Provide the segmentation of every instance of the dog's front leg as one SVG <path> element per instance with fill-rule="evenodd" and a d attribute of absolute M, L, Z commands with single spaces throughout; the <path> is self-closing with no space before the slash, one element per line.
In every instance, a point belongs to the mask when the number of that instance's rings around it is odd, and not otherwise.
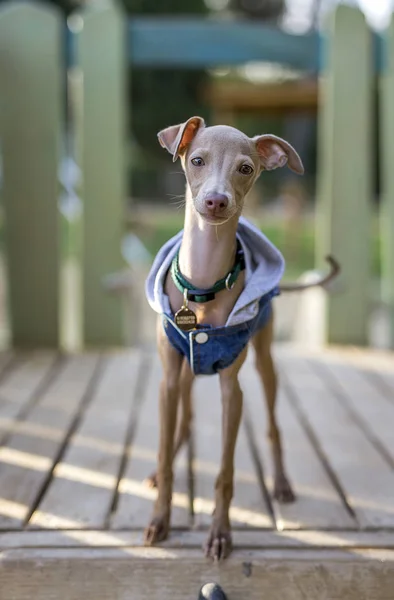
<path fill-rule="evenodd" d="M 231 367 L 220 372 L 220 383 L 222 399 L 222 451 L 220 471 L 216 481 L 215 490 L 215 509 L 211 528 L 205 549 L 206 556 L 219 560 L 226 558 L 231 551 L 232 547 L 231 528 L 229 516 L 229 509 L 233 494 L 234 462 L 235 446 L 241 418 L 243 397 L 238 378 L 239 371 L 246 357 L 247 351 L 246 349 Z"/>
<path fill-rule="evenodd" d="M 192 401 L 191 396 L 194 377 L 187 359 L 183 359 L 183 363 L 181 371 L 179 389 L 179 398 L 182 409 L 177 432 L 175 436 L 173 459 L 175 463 L 175 459 L 183 445 L 187 443 L 190 437 L 190 432 L 192 416 Z M 145 481 L 150 487 L 157 487 L 157 472 L 155 472 Z"/>
<path fill-rule="evenodd" d="M 182 364 L 182 357 L 170 344 L 160 324 L 158 331 L 158 346 L 163 368 L 163 377 L 160 387 L 159 410 L 160 433 L 157 476 L 157 482 L 158 494 L 152 518 L 145 532 L 145 544 L 150 545 L 165 540 L 168 534 L 170 521 L 173 480 L 173 463 L 174 441 L 179 393 L 179 382 Z"/>

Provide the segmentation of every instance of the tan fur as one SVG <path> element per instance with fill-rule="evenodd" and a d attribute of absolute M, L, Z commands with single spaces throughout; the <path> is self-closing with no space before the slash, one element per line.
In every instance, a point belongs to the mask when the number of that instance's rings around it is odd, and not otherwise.
<path fill-rule="evenodd" d="M 274 136 L 258 136 L 252 139 L 236 129 L 225 126 L 206 127 L 202 119 L 194 117 L 183 124 L 168 128 L 159 133 L 160 143 L 176 158 L 180 155 L 187 180 L 184 234 L 180 251 L 180 266 L 182 274 L 196 286 L 207 289 L 227 273 L 233 265 L 236 247 L 236 232 L 245 197 L 263 170 L 283 166 L 287 163 L 296 172 L 303 173 L 302 163 L 294 149 L 283 140 Z M 160 389 L 160 443 L 157 475 L 152 476 L 151 481 L 158 486 L 158 496 L 153 516 L 145 535 L 146 544 L 150 545 L 165 539 L 169 531 L 173 474 L 172 467 L 176 453 L 189 436 L 192 411 L 191 396 L 193 377 L 189 365 L 169 343 L 159 320 L 158 329 L 158 347 L 163 366 L 163 379 Z M 206 546 L 206 554 L 214 559 L 224 559 L 231 550 L 231 529 L 229 519 L 229 509 L 233 493 L 234 455 L 236 441 L 242 410 L 242 395 L 237 376 L 247 354 L 246 349 L 232 365 L 219 373 L 223 409 L 221 462 L 215 488 L 215 513 Z M 269 434 L 275 471 L 275 496 L 280 502 L 293 501 L 294 496 L 284 470 L 280 437 L 275 417 L 276 377 L 270 352 L 272 337 L 272 318 L 264 330 L 260 331 L 253 340 L 256 356 L 256 366 L 265 392 L 269 423 Z M 199 321 L 218 327 L 224 326 L 232 309 L 244 286 L 243 273 L 231 291 L 225 290 L 216 295 L 215 300 L 204 304 L 190 303 L 190 308 L 196 312 Z M 175 312 L 182 306 L 183 298 L 168 274 L 164 288 L 169 297 L 171 308 Z M 210 209 L 208 200 L 218 194 L 227 198 L 226 206 Z M 176 437 L 176 422 L 179 398 L 181 399 L 182 413 Z M 243 174 L 239 171 L 245 164 L 253 170 L 250 174 Z M 204 161 L 203 166 L 195 166 L 191 161 L 196 158 Z"/>

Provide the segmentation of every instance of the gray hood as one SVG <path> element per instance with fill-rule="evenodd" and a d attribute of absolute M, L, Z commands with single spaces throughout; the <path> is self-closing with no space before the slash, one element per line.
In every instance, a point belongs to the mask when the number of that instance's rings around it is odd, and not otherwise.
<path fill-rule="evenodd" d="M 237 235 L 244 252 L 246 265 L 245 286 L 234 307 L 227 321 L 226 326 L 238 325 L 253 318 L 258 313 L 258 304 L 261 297 L 269 292 L 279 284 L 284 272 L 285 264 L 282 254 L 257 228 L 241 216 L 238 224 Z M 171 312 L 168 296 L 164 292 L 164 286 L 166 275 L 181 244 L 183 233 L 183 229 L 162 247 L 156 256 L 146 281 L 145 288 L 147 299 L 152 309 L 159 314 Z"/>

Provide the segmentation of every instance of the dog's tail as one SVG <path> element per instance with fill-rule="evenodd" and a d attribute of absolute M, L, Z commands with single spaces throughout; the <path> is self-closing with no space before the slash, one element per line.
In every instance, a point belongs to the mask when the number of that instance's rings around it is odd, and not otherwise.
<path fill-rule="evenodd" d="M 327 256 L 326 259 L 330 266 L 330 272 L 317 281 L 309 283 L 298 283 L 280 284 L 280 292 L 293 292 L 302 291 L 310 288 L 317 287 L 321 287 L 325 288 L 333 279 L 335 279 L 340 272 L 340 266 L 338 262 L 331 256 Z"/>

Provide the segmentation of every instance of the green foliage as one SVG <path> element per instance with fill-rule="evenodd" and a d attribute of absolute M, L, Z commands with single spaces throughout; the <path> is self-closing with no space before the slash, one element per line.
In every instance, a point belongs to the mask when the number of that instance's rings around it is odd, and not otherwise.
<path fill-rule="evenodd" d="M 146 154 L 159 159 L 163 158 L 163 153 L 157 141 L 157 132 L 164 127 L 181 122 L 194 114 L 199 114 L 206 117 L 206 112 L 199 98 L 201 89 L 206 79 L 205 71 L 198 70 L 177 70 L 146 68 L 148 69 L 134 69 L 131 74 L 130 93 L 132 110 L 131 129 L 138 144 Z M 175 14 L 192 14 L 199 15 L 207 13 L 207 8 L 203 0 L 159 0 L 124 0 L 125 7 L 131 16 L 140 15 L 155 15 L 159 16 Z"/>
<path fill-rule="evenodd" d="M 131 14 L 141 14 L 162 16 L 172 14 L 200 14 L 208 12 L 206 6 L 203 0 L 127 0 L 123 0 L 123 4 L 126 10 Z"/>
<path fill-rule="evenodd" d="M 206 77 L 205 73 L 200 71 L 146 69 L 135 69 L 132 74 L 131 83 L 132 123 L 131 121 L 132 131 L 138 144 L 145 152 L 158 158 L 162 158 L 164 154 L 157 140 L 157 132 L 167 126 L 179 123 L 196 114 L 206 118 L 206 111 L 199 100 L 199 93 Z"/>
<path fill-rule="evenodd" d="M 279 17 L 281 17 L 285 10 L 286 5 L 285 0 L 230 0 L 230 8 L 237 13 L 241 13 L 246 16 L 252 19 L 256 19 L 273 22 L 277 21 Z"/>

